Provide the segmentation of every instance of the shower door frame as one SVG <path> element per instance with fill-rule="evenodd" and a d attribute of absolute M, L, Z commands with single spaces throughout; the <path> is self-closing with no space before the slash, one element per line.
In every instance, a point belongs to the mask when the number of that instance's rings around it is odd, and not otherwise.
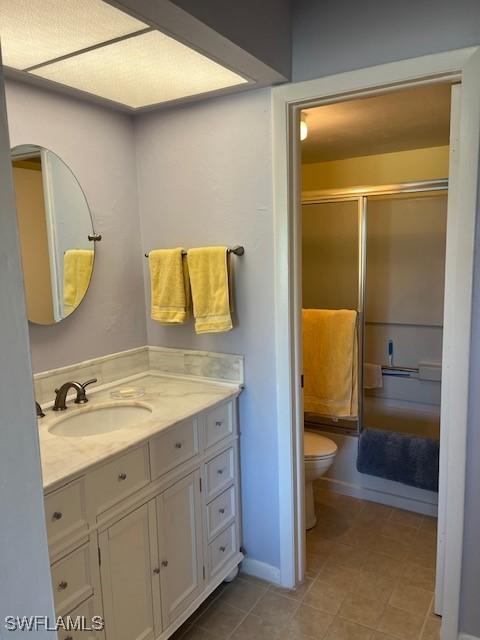
<path fill-rule="evenodd" d="M 338 202 L 357 202 L 358 254 L 357 320 L 358 340 L 358 412 L 356 433 L 358 434 L 362 431 L 364 422 L 364 395 L 363 378 L 364 374 L 365 326 L 366 280 L 367 240 L 368 198 L 376 196 L 391 196 L 415 193 L 425 193 L 443 191 L 448 192 L 448 179 L 439 179 L 416 181 L 379 186 L 355 187 L 340 189 L 317 190 L 303 191 L 301 195 L 301 205 L 328 204 Z M 354 429 L 339 427 L 337 432 L 342 431 L 352 433 Z M 334 425 L 327 425 L 333 429 L 337 429 Z"/>
<path fill-rule="evenodd" d="M 461 83 L 461 89 L 452 93 L 450 160 L 448 208 L 456 214 L 448 217 L 444 343 L 442 392 L 447 400 L 442 417 L 442 434 L 445 438 L 441 453 L 440 481 L 441 524 L 444 528 L 445 553 L 442 640 L 456 640 L 459 634 L 466 483 L 473 284 L 474 248 L 477 208 L 480 137 L 480 46 L 475 46 L 379 65 L 274 88 L 272 92 L 272 122 L 275 301 L 275 341 L 276 363 L 280 567 L 259 567 L 257 574 L 270 577 L 277 572 L 279 583 L 289 588 L 303 581 L 305 573 L 305 548 L 303 426 L 303 404 L 301 382 L 301 343 L 300 336 L 301 282 L 299 278 L 299 229 L 297 212 L 301 204 L 300 173 L 300 113 L 302 109 L 391 92 L 399 89 L 441 82 Z"/>
<path fill-rule="evenodd" d="M 357 206 L 358 257 L 357 311 L 358 361 L 357 375 L 358 389 L 363 389 L 363 383 L 364 333 L 365 279 L 366 255 L 366 196 L 355 194 L 354 190 L 346 190 L 342 191 L 318 191 L 302 192 L 301 205 L 327 204 L 337 202 L 356 202 Z M 363 394 L 357 394 L 358 409 L 356 434 L 360 432 L 363 421 Z M 331 429 L 353 433 L 353 429 L 349 427 L 328 425 Z M 321 416 L 327 419 L 330 416 Z"/>

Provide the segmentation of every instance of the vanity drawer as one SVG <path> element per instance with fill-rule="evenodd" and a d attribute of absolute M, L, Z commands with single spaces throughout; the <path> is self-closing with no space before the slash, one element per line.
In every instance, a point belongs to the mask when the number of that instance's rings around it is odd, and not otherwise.
<path fill-rule="evenodd" d="M 150 480 L 148 446 L 143 446 L 116 457 L 110 462 L 89 473 L 87 477 L 87 493 L 89 501 L 94 505 L 97 513 L 101 513 L 118 502 L 145 486 Z"/>
<path fill-rule="evenodd" d="M 208 551 L 209 575 L 211 576 L 221 569 L 224 564 L 236 553 L 236 535 L 235 524 L 232 524 L 229 528 L 217 536 L 208 546 Z"/>
<path fill-rule="evenodd" d="M 48 542 L 50 550 L 56 550 L 71 543 L 71 539 L 87 533 L 88 528 L 86 515 L 85 486 L 83 478 L 69 484 L 66 486 L 47 495 L 44 499 L 47 530 Z"/>
<path fill-rule="evenodd" d="M 100 611 L 95 611 L 94 598 L 91 597 L 73 610 L 74 611 L 69 612 L 68 616 L 73 624 L 81 618 L 82 621 L 78 623 L 80 624 L 84 623 L 85 627 L 92 628 L 92 618 L 95 616 L 100 616 Z M 88 631 L 78 628 L 74 630 L 58 630 L 58 640 L 97 640 L 103 636 L 103 631 Z"/>
<path fill-rule="evenodd" d="M 214 410 L 206 414 L 206 426 L 205 435 L 206 449 L 233 433 L 233 403 L 229 402 L 214 409 Z"/>
<path fill-rule="evenodd" d="M 89 547 L 87 543 L 61 560 L 53 564 L 51 568 L 53 591 L 56 614 L 61 615 L 71 610 L 81 602 L 90 596 L 93 592 L 91 573 Z"/>
<path fill-rule="evenodd" d="M 235 497 L 235 487 L 232 486 L 213 500 L 210 503 L 207 508 L 207 526 L 208 538 L 209 540 L 215 536 L 221 529 L 229 523 L 234 520 L 236 514 Z"/>
<path fill-rule="evenodd" d="M 157 478 L 199 454 L 198 433 L 198 423 L 196 417 L 182 422 L 151 440 L 150 445 L 151 466 L 153 478 Z"/>
<path fill-rule="evenodd" d="M 206 485 L 207 500 L 214 495 L 226 488 L 234 479 L 234 463 L 233 448 L 229 448 L 229 449 L 218 455 L 212 459 L 205 465 L 206 469 Z"/>

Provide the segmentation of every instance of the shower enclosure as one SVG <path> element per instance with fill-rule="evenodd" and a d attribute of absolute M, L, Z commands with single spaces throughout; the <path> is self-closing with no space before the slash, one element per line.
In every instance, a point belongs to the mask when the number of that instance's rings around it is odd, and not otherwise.
<path fill-rule="evenodd" d="M 302 252 L 303 308 L 357 309 L 358 367 L 358 417 L 340 418 L 309 413 L 305 415 L 305 423 L 329 429 L 358 432 L 364 427 L 370 427 L 439 438 L 440 396 L 447 197 L 448 180 L 437 180 L 379 187 L 317 192 L 302 200 Z M 373 364 L 379 381 L 369 389 L 364 388 L 364 363 Z"/>

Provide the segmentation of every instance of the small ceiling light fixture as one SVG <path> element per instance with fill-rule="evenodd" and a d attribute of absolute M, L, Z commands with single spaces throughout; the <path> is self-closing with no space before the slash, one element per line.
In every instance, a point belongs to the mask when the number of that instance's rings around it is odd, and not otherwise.
<path fill-rule="evenodd" d="M 303 141 L 308 137 L 308 126 L 306 120 L 306 115 L 302 114 L 300 124 L 300 140 Z"/>

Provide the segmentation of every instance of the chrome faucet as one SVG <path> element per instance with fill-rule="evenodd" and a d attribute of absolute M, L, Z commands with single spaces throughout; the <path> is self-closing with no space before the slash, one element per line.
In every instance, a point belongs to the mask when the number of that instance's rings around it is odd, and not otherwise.
<path fill-rule="evenodd" d="M 91 379 L 84 383 L 74 382 L 65 382 L 59 389 L 55 389 L 56 396 L 53 408 L 54 411 L 62 411 L 67 409 L 66 404 L 66 398 L 69 391 L 72 387 L 76 390 L 77 396 L 74 402 L 77 404 L 83 404 L 89 401 L 86 395 L 86 387 L 91 384 L 97 382 L 97 379 Z"/>

